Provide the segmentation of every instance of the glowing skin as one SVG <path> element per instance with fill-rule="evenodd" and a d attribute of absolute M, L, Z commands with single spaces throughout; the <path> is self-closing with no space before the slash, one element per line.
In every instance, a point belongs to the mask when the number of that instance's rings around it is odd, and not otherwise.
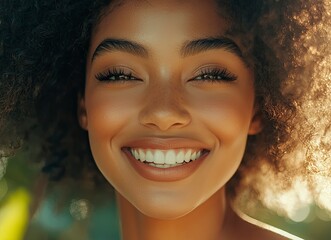
<path fill-rule="evenodd" d="M 87 130 L 93 155 L 100 170 L 116 190 L 121 217 L 123 239 L 127 240 L 198 239 L 215 240 L 225 236 L 229 239 L 236 239 L 231 231 L 222 229 L 225 212 L 225 203 L 224 186 L 237 169 L 242 159 L 248 134 L 257 134 L 260 129 L 260 122 L 254 106 L 254 75 L 241 58 L 235 53 L 223 48 L 210 49 L 183 55 L 181 49 L 190 41 L 207 38 L 225 36 L 228 24 L 216 13 L 216 4 L 212 1 L 154 1 L 125 1 L 107 14 L 93 31 L 87 62 L 85 95 L 80 100 L 79 120 L 82 127 Z M 178 147 L 187 148 L 195 144 L 192 148 L 206 149 L 210 152 L 194 171 L 188 171 L 188 176 L 176 175 L 163 178 L 150 179 L 140 174 L 131 164 L 123 147 L 132 147 L 133 141 L 140 148 L 173 149 Z M 203 71 L 213 68 L 225 69 L 237 79 L 231 81 L 208 82 L 195 77 Z M 133 52 L 127 49 L 111 49 L 95 52 L 98 47 L 106 39 L 123 40 L 137 44 L 143 48 Z M 132 75 L 135 79 L 116 82 L 99 81 L 100 75 L 115 68 L 121 70 L 121 74 Z M 248 234 L 248 230 L 242 234 Z"/>

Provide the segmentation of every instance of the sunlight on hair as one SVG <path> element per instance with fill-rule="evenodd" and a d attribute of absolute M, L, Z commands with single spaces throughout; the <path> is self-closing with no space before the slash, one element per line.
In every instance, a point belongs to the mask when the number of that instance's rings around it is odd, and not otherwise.
<path fill-rule="evenodd" d="M 310 47 L 305 58 L 308 67 L 310 63 L 317 66 L 313 69 L 312 78 L 319 80 L 314 82 L 315 84 L 311 86 L 311 90 L 303 109 L 310 124 L 314 126 L 311 141 L 311 145 L 312 159 L 307 161 L 308 176 L 315 201 L 318 206 L 331 212 L 331 157 L 331 113 L 330 109 L 331 103 L 331 89 L 330 85 L 331 79 L 331 35 L 329 34 L 331 31 L 331 2 L 327 0 L 324 1 L 327 12 L 322 22 L 306 33 L 307 45 L 311 41 L 319 43 L 314 45 L 317 47 Z M 319 39 L 319 36 L 326 36 L 326 38 Z"/>
<path fill-rule="evenodd" d="M 267 189 L 263 201 L 266 206 L 271 209 L 275 209 L 279 215 L 284 215 L 289 218 L 293 220 L 298 222 L 300 221 L 304 221 L 308 215 L 310 210 L 310 205 L 312 204 L 313 200 L 312 196 L 308 188 L 308 185 L 306 181 L 300 177 L 292 179 L 292 184 L 289 188 L 285 190 L 279 189 L 278 194 L 274 195 L 274 189 Z M 270 182 L 276 182 L 277 180 L 276 176 L 273 176 L 274 179 L 269 179 Z"/>
<path fill-rule="evenodd" d="M 315 194 L 315 200 L 317 205 L 322 208 L 328 210 L 331 214 L 331 187 L 330 189 L 331 183 L 331 178 L 329 177 L 327 177 L 315 175 L 313 178 L 314 182 L 315 190 L 314 188 Z"/>
<path fill-rule="evenodd" d="M 299 171 L 304 171 L 303 168 L 305 158 L 305 154 L 299 150 L 287 155 L 284 162 L 284 170 L 275 172 L 271 165 L 266 160 L 261 166 L 257 174 L 250 174 L 249 176 L 245 176 L 245 184 L 249 185 L 254 182 L 258 189 L 264 189 L 263 194 L 259 195 L 259 199 L 265 207 L 274 211 L 279 215 L 284 216 L 295 221 L 304 221 L 309 214 L 311 205 L 314 199 L 309 187 L 309 183 L 306 178 L 306 174 L 303 172 L 301 175 Z M 248 199 L 252 199 L 252 194 L 246 192 Z M 292 173 L 294 173 L 299 173 L 296 175 Z"/>
<path fill-rule="evenodd" d="M 302 81 L 302 85 L 307 87 L 308 91 L 302 93 L 305 99 L 302 105 L 298 106 L 307 121 L 307 125 L 298 127 L 306 127 L 308 136 L 310 133 L 310 149 L 306 149 L 299 144 L 296 150 L 292 153 L 285 156 L 285 171 L 277 173 L 268 170 L 268 166 L 262 167 L 261 171 L 263 176 L 268 176 L 266 180 L 260 180 L 267 192 L 260 199 L 264 205 L 276 211 L 278 214 L 286 216 L 292 220 L 297 222 L 304 221 L 309 215 L 311 204 L 315 204 L 331 213 L 331 125 L 331 113 L 330 109 L 331 103 L 331 33 L 331 1 L 325 0 L 324 5 L 326 12 L 319 24 L 310 27 L 311 18 L 319 15 L 319 8 L 315 6 L 310 12 L 303 11 L 296 15 L 292 16 L 294 22 L 302 26 L 305 31 L 295 44 L 298 50 L 297 57 L 298 66 L 303 66 L 302 70 L 298 70 L 299 74 L 295 73 L 288 82 Z M 284 191 L 287 187 L 281 186 L 276 182 L 280 177 L 288 180 L 289 189 Z M 290 172 L 299 174 L 297 176 L 291 176 Z M 311 153 L 308 158 L 306 153 Z M 300 139 L 301 136 L 296 136 Z"/>

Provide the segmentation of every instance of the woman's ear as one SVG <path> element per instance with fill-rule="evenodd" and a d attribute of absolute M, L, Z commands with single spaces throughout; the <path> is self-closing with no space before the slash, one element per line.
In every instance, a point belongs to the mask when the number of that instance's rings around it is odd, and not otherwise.
<path fill-rule="evenodd" d="M 256 105 L 254 108 L 254 113 L 252 118 L 251 121 L 248 132 L 249 135 L 254 135 L 260 133 L 262 130 L 263 129 L 262 118 L 261 112 L 260 112 L 258 107 Z"/>
<path fill-rule="evenodd" d="M 80 127 L 86 130 L 88 129 L 88 125 L 87 116 L 85 105 L 85 100 L 84 96 L 81 95 L 83 94 L 78 94 L 78 98 L 77 103 L 78 101 L 77 108 L 77 115 L 79 123 Z"/>

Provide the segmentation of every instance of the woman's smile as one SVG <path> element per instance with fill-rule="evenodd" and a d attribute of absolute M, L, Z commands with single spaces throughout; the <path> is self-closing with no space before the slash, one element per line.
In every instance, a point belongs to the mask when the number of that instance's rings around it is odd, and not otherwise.
<path fill-rule="evenodd" d="M 174 181 L 186 178 L 196 170 L 207 156 L 210 151 L 206 147 L 206 145 L 197 141 L 181 138 L 154 138 L 144 138 L 133 141 L 127 147 L 123 147 L 122 150 L 126 157 L 137 172 L 142 176 L 148 179 L 156 181 Z"/>

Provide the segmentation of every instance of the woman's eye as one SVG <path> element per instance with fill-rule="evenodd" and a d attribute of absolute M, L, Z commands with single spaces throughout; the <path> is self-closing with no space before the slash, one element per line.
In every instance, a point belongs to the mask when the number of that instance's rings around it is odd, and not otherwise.
<path fill-rule="evenodd" d="M 140 81 L 142 80 L 138 78 L 134 76 L 133 76 L 132 72 L 128 71 L 124 71 L 123 69 L 112 68 L 114 69 L 110 69 L 104 72 L 99 73 L 95 75 L 95 78 L 100 81 L 109 82 L 117 82 L 136 81 Z"/>
<path fill-rule="evenodd" d="M 237 76 L 226 69 L 222 69 L 216 68 L 214 69 L 209 69 L 201 70 L 201 71 L 198 75 L 191 79 L 189 80 L 198 80 L 212 82 L 231 82 L 236 80 L 237 78 Z"/>

